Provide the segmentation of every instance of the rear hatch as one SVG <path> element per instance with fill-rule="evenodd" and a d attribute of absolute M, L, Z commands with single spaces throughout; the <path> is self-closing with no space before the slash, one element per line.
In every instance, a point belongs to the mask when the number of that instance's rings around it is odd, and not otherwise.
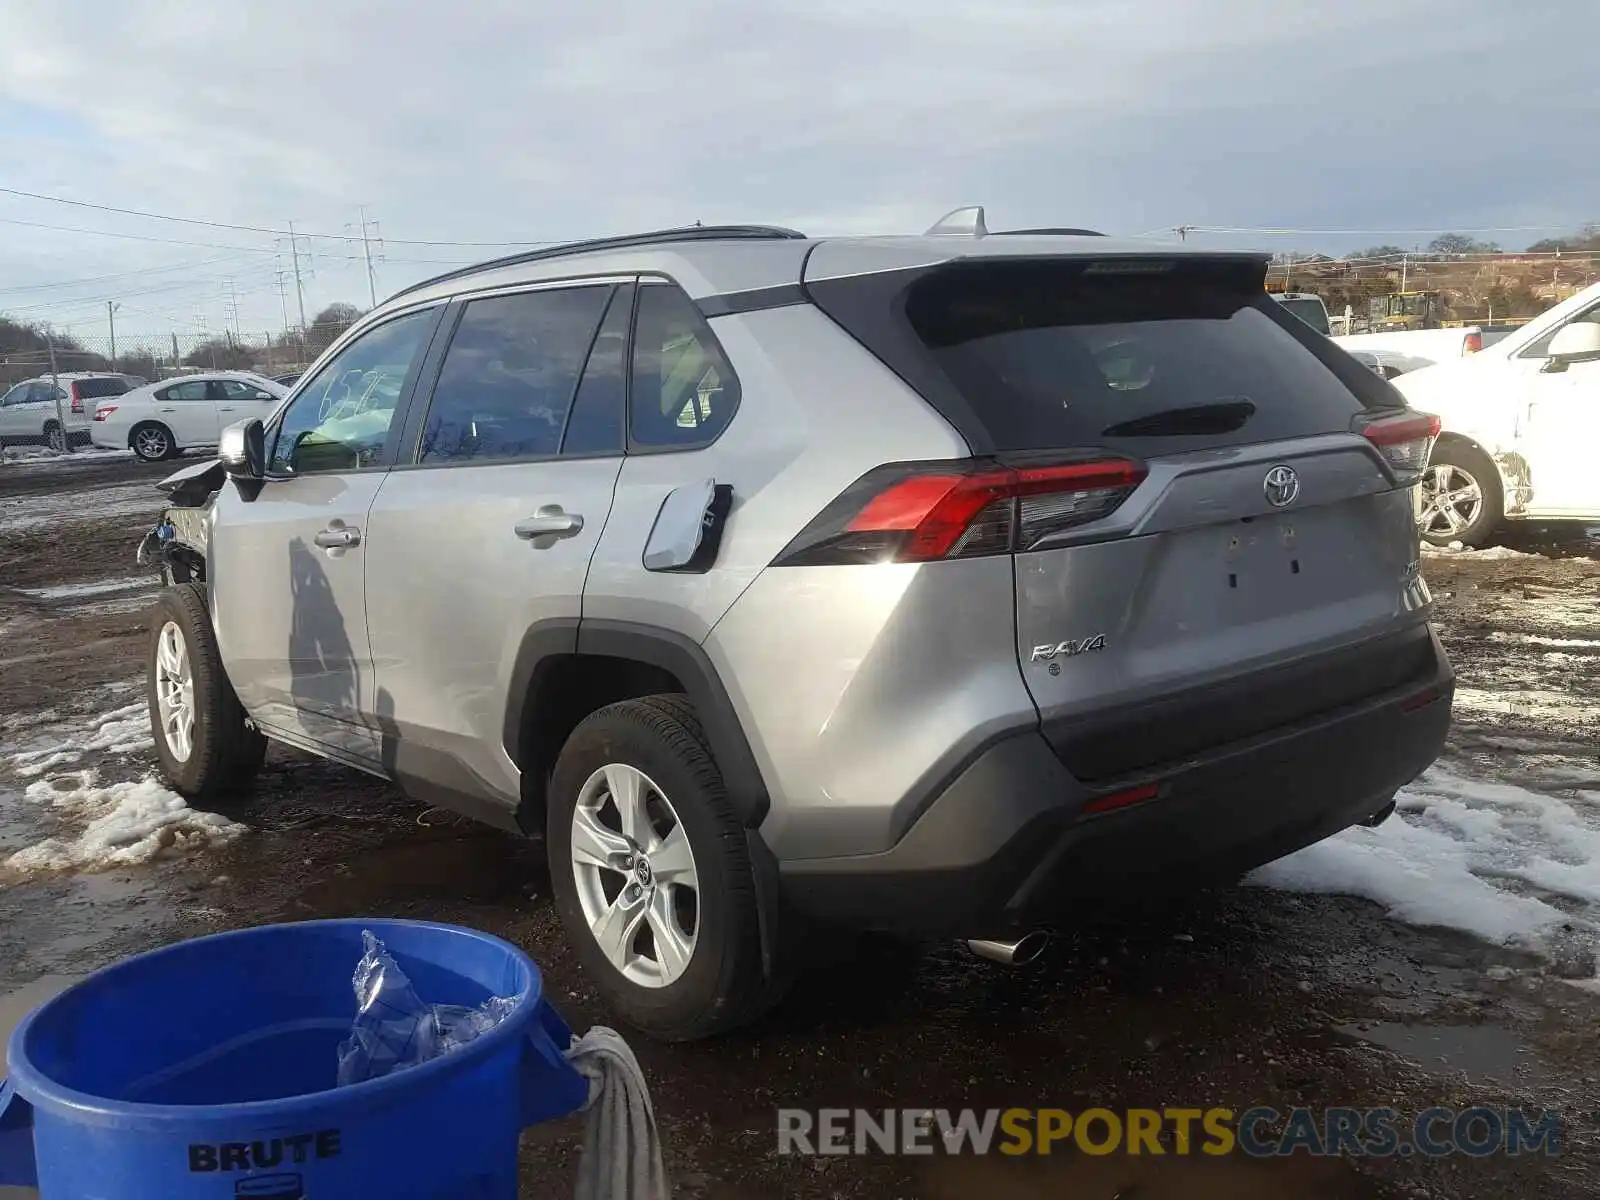
<path fill-rule="evenodd" d="M 1393 389 L 1267 297 L 1259 258 L 1185 255 L 969 259 L 912 270 L 808 282 L 815 302 L 916 387 L 966 438 L 975 455 L 967 464 L 904 464 L 863 482 L 843 527 L 859 541 L 880 526 L 914 526 L 891 552 L 913 559 L 1010 552 L 1015 565 L 1016 639 L 1021 670 L 1053 743 L 1080 780 L 1109 782 L 1424 678 L 1433 664 L 1410 496 L 1438 423 L 1405 409 Z"/>
<path fill-rule="evenodd" d="M 100 400 L 125 394 L 130 388 L 129 382 L 124 378 L 113 376 L 103 376 L 71 380 L 68 386 L 71 413 L 83 419 L 91 418 Z"/>

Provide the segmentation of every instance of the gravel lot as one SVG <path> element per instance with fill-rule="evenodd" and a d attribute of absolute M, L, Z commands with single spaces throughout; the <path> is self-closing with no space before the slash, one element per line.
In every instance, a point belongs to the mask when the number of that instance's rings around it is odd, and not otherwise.
<path fill-rule="evenodd" d="M 1150 910 L 1094 910 L 1036 966 L 1015 972 L 973 960 L 952 946 L 909 947 L 871 939 L 830 940 L 789 1001 L 758 1028 L 708 1044 L 668 1048 L 634 1039 L 649 1076 L 679 1197 L 1139 1197 L 1589 1197 L 1600 1191 L 1600 1005 L 1594 958 L 1600 909 L 1600 545 L 1580 529 L 1534 529 L 1502 553 L 1430 555 L 1424 566 L 1461 684 L 1456 727 L 1441 767 L 1407 800 L 1384 839 L 1342 843 L 1252 885 Z M 168 940 L 267 921 L 341 915 L 402 915 L 463 922 L 518 941 L 544 966 L 548 993 L 577 1029 L 606 1019 L 557 928 L 538 846 L 420 809 L 380 782 L 276 748 L 254 793 L 219 818 L 163 806 L 160 789 L 140 786 L 154 763 L 142 719 L 145 581 L 132 559 L 160 502 L 142 487 L 165 474 L 124 456 L 75 456 L 72 462 L 0 462 L 0 997 L 73 975 Z M 775 1107 L 865 1107 L 1391 1105 L 1404 1112 L 1481 1103 L 1561 1109 L 1568 1140 L 1561 1158 L 1220 1159 L 1180 1157 L 797 1158 L 776 1155 Z M 571 1120 L 530 1131 L 524 1142 L 525 1195 L 567 1195 L 581 1129 Z M 1325 891 L 1341 870 L 1363 878 L 1365 899 Z M 1523 916 L 1536 935 L 1481 936 Z"/>

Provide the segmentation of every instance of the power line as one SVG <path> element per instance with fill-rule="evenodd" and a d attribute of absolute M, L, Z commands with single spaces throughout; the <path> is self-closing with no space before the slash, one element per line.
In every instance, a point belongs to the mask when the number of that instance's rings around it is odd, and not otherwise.
<path fill-rule="evenodd" d="M 200 261 L 145 268 L 73 280 L 14 287 L 0 287 L 0 294 L 8 294 L 49 290 L 100 283 L 116 280 L 197 268 L 236 260 L 237 255 L 226 255 Z"/>
<path fill-rule="evenodd" d="M 0 217 L 0 223 L 61 232 L 66 232 L 147 242 L 250 253 L 274 253 L 269 249 L 256 247 L 189 241 L 74 227 L 67 227 L 13 218 Z"/>
<path fill-rule="evenodd" d="M 276 237 L 292 236 L 292 225 L 290 230 L 234 223 L 222 222 L 77 200 L 0 186 L 0 193 L 29 199 L 145 219 L 166 221 L 213 229 L 264 234 Z M 425 246 L 440 246 L 502 248 L 534 247 L 561 244 L 562 239 L 540 239 L 516 241 L 470 241 L 423 239 L 388 239 L 398 244 Z M 297 235 L 302 238 L 341 241 L 351 243 L 364 241 L 364 236 L 341 234 L 301 233 Z M 564 239 L 571 242 L 584 239 Z"/>
<path fill-rule="evenodd" d="M 1494 227 L 1451 227 L 1447 230 L 1440 227 L 1412 228 L 1382 226 L 1340 229 L 1312 229 L 1273 227 L 1240 227 L 1188 225 L 1183 227 L 1190 232 L 1213 233 L 1247 233 L 1267 235 L 1292 235 L 1331 236 L 1369 234 L 1437 234 L 1448 232 L 1467 234 L 1476 233 L 1542 232 L 1569 230 L 1570 224 Z"/>

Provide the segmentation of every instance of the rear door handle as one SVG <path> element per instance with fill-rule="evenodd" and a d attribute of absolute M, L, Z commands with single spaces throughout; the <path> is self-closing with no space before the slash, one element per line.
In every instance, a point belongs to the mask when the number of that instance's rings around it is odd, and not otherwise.
<path fill-rule="evenodd" d="M 314 538 L 315 544 L 322 548 L 347 548 L 359 545 L 361 540 L 359 528 L 341 525 L 325 528 L 317 532 Z"/>
<path fill-rule="evenodd" d="M 513 529 L 517 537 L 524 540 L 535 540 L 541 538 L 561 539 L 574 536 L 583 530 L 584 520 L 580 514 L 566 512 L 558 505 L 546 505 L 537 510 L 535 515 L 517 522 Z"/>
<path fill-rule="evenodd" d="M 177 410 L 173 407 L 162 407 L 157 410 L 164 413 L 171 413 Z"/>

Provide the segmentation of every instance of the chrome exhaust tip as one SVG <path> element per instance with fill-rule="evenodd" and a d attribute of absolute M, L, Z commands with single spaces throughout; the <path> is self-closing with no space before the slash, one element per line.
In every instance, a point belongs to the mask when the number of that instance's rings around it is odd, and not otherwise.
<path fill-rule="evenodd" d="M 969 951 L 978 957 L 1007 966 L 1022 966 L 1037 959 L 1050 943 L 1051 935 L 1043 930 L 1035 930 L 1014 941 L 971 939 L 966 942 Z"/>

